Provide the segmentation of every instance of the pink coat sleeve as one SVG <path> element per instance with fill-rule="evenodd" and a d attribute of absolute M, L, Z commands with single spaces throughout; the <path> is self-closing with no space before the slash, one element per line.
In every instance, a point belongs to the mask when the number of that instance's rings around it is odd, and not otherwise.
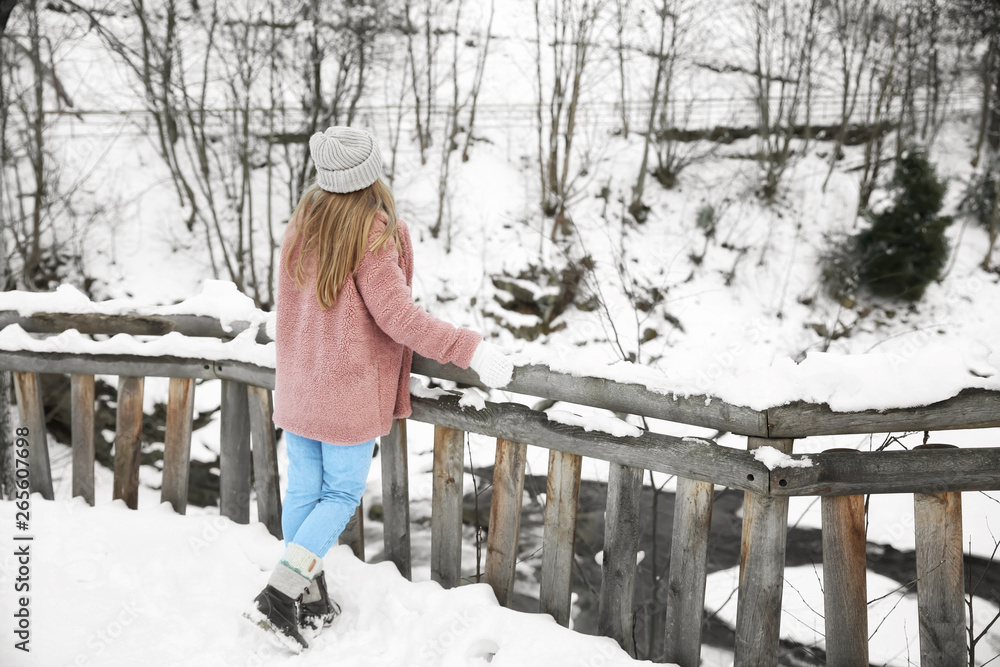
<path fill-rule="evenodd" d="M 399 253 L 392 239 L 376 252 L 368 251 L 360 262 L 355 278 L 357 289 L 374 320 L 385 333 L 398 343 L 410 348 L 422 356 L 444 363 L 454 363 L 462 368 L 467 368 L 475 350 L 482 339 L 482 335 L 469 329 L 456 327 L 431 315 L 413 301 L 410 289 L 399 263 Z M 373 228 L 371 239 L 377 238 L 379 231 Z"/>

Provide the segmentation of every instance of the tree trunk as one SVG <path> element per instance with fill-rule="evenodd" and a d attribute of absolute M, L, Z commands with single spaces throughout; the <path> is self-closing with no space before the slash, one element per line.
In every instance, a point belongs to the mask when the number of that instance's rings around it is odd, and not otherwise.
<path fill-rule="evenodd" d="M 1000 150 L 1000 55 L 999 50 L 995 42 L 999 40 L 994 40 L 994 55 L 992 61 L 993 66 L 992 79 L 992 104 L 990 105 L 987 138 L 990 147 L 994 150 Z"/>
<path fill-rule="evenodd" d="M 410 2 L 404 4 L 406 24 L 407 46 L 407 61 L 410 67 L 410 75 L 414 99 L 416 128 L 422 165 L 426 164 L 426 142 L 424 129 L 422 125 L 421 106 L 421 97 L 419 85 L 418 74 L 416 67 L 416 58 L 413 47 L 413 35 L 416 31 L 410 16 Z"/>
<path fill-rule="evenodd" d="M 649 147 L 652 140 L 659 97 L 659 92 L 664 70 L 664 51 L 666 23 L 668 16 L 667 7 L 665 1 L 660 9 L 660 26 L 659 45 L 657 53 L 657 64 L 653 90 L 651 95 L 650 112 L 648 119 L 643 151 L 637 182 L 633 190 L 633 198 L 630 207 L 630 212 L 638 223 L 642 204 L 646 172 L 648 168 L 648 159 Z"/>
<path fill-rule="evenodd" d="M 35 108 L 32 123 L 33 154 L 31 158 L 34 184 L 31 237 L 29 243 L 29 250 L 24 262 L 23 275 L 25 283 L 29 286 L 36 286 L 36 274 L 41 261 L 41 248 L 40 243 L 42 211 L 46 195 L 45 172 L 43 96 L 43 71 L 41 59 L 41 40 L 38 22 L 38 8 L 36 0 L 32 0 L 28 5 L 30 54 L 34 71 L 34 83 L 33 87 Z"/>
<path fill-rule="evenodd" d="M 466 139 L 462 153 L 462 163 L 467 162 L 469 158 L 469 149 L 473 135 L 477 104 L 490 45 L 492 28 L 495 12 L 495 0 L 490 1 L 490 14 L 486 29 L 486 35 L 482 51 L 477 61 L 477 67 L 471 94 L 469 119 L 466 131 Z"/>
<path fill-rule="evenodd" d="M 989 243 L 986 255 L 981 266 L 985 270 L 989 270 L 993 252 L 997 239 L 1000 234 L 1000 185 L 998 185 L 997 190 L 994 197 L 989 224 Z"/>
<path fill-rule="evenodd" d="M 627 141 L 629 133 L 629 121 L 627 109 L 627 93 L 626 95 L 627 82 L 624 53 L 625 49 L 623 36 L 625 28 L 626 16 L 628 9 L 628 0 L 618 0 L 616 4 L 617 32 L 617 51 L 619 70 L 619 76 L 621 81 L 620 92 L 621 115 L 623 136 Z"/>
<path fill-rule="evenodd" d="M 992 82 L 994 69 L 993 65 L 996 61 L 998 41 L 996 36 L 991 36 L 988 41 L 987 49 L 983 56 L 979 74 L 982 87 L 982 100 L 977 138 L 975 149 L 975 154 L 971 163 L 974 168 L 979 166 L 982 149 L 991 115 L 993 92 Z"/>

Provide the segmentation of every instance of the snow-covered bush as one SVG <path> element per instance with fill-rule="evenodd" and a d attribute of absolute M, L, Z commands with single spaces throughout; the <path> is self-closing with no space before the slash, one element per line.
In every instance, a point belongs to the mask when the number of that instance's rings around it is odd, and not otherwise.
<path fill-rule="evenodd" d="M 880 297 L 910 301 L 920 300 L 928 283 L 938 279 L 948 256 L 948 244 L 944 232 L 953 219 L 939 215 L 947 184 L 938 178 L 924 151 L 912 149 L 905 152 L 897 162 L 891 186 L 895 193 L 893 204 L 881 212 L 869 215 L 871 226 L 853 235 L 834 240 L 823 261 L 823 279 L 828 289 L 837 297 L 864 291 Z"/>

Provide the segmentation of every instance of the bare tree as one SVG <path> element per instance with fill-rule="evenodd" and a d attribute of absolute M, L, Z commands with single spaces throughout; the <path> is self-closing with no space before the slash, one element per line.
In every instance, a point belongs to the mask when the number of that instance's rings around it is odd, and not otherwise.
<path fill-rule="evenodd" d="M 403 131 L 403 119 L 409 87 L 408 77 L 404 75 L 401 79 L 400 88 L 394 99 L 389 99 L 389 87 L 385 88 L 386 109 L 395 108 L 394 118 L 387 115 L 388 144 L 390 148 L 390 155 L 388 180 L 391 187 L 394 181 L 396 173 L 396 166 L 400 139 Z M 395 60 L 390 60 L 387 64 L 388 70 L 393 71 L 397 69 Z M 408 66 L 409 60 L 407 55 L 404 60 L 404 64 Z M 404 67 L 403 72 L 409 71 Z"/>
<path fill-rule="evenodd" d="M 906 2 L 903 7 L 903 18 L 900 22 L 902 58 L 900 65 L 900 84 L 901 108 L 896 150 L 897 158 L 910 143 L 917 142 L 929 147 L 933 144 L 946 117 L 946 109 L 955 89 L 962 77 L 954 75 L 966 57 L 971 57 L 971 48 L 967 50 L 954 32 L 955 26 L 946 21 L 946 13 L 940 0 L 927 0 L 923 2 Z"/>
<path fill-rule="evenodd" d="M 13 49 L 9 39 L 4 39 L 0 33 L 0 246 L 2 265 L 0 272 L 2 279 L 0 291 L 11 289 L 13 285 L 13 273 L 11 269 L 12 256 L 8 250 L 8 234 L 13 233 L 12 222 L 17 214 L 13 205 L 9 184 L 12 173 L 13 157 L 8 136 L 8 128 L 12 110 L 11 85 L 13 74 L 11 70 L 14 60 Z M 16 2 L 5 2 L 0 8 L 0 26 L 5 30 L 9 15 Z"/>
<path fill-rule="evenodd" d="M 980 165 L 984 145 L 993 151 L 1000 151 L 1000 4 L 994 0 L 955 0 L 950 6 L 950 17 L 959 31 L 959 39 L 967 43 L 984 45 L 978 71 L 981 88 L 981 103 L 975 155 L 972 161 L 974 167 Z"/>
<path fill-rule="evenodd" d="M 620 109 L 623 137 L 628 140 L 629 130 L 628 104 L 627 99 L 628 78 L 626 72 L 626 47 L 624 37 L 631 13 L 631 0 L 616 0 L 615 8 L 616 8 L 615 22 L 617 41 L 616 50 L 619 69 L 620 85 Z"/>
<path fill-rule="evenodd" d="M 421 113 L 422 95 L 421 97 L 420 83 L 421 79 L 418 74 L 417 67 L 417 58 L 414 47 L 416 29 L 412 21 L 411 12 L 411 2 L 407 0 L 404 4 L 405 32 L 407 39 L 407 48 L 409 71 L 415 108 L 415 116 L 416 130 L 422 164 L 426 164 L 427 135 L 423 127 L 423 119 Z"/>
<path fill-rule="evenodd" d="M 897 11 L 892 17 L 887 16 L 882 23 L 881 36 L 878 41 L 881 45 L 880 51 L 881 55 L 868 71 L 867 89 L 868 93 L 864 107 L 864 124 L 871 129 L 865 142 L 864 157 L 859 182 L 858 214 L 867 209 L 871 196 L 877 184 L 881 168 L 883 151 L 887 129 L 894 119 L 891 115 L 898 92 L 896 82 L 899 53 L 899 30 L 900 16 Z"/>
<path fill-rule="evenodd" d="M 132 37 L 109 31 L 90 10 L 91 25 L 134 76 L 139 95 L 154 124 L 157 149 L 169 172 L 189 230 L 202 231 L 214 274 L 232 280 L 262 308 L 273 306 L 275 265 L 274 216 L 284 220 L 304 191 L 313 168 L 308 158 L 308 138 L 329 125 L 353 123 L 367 78 L 381 21 L 381 0 L 360 0 L 347 6 L 327 0 L 308 0 L 301 5 L 305 21 L 291 9 L 270 0 L 253 0 L 235 4 L 213 1 L 192 4 L 187 14 L 176 0 L 153 6 L 143 0 L 130 0 L 139 29 Z M 285 145 L 283 177 L 287 184 L 287 203 L 277 211 L 271 199 L 274 187 L 273 142 Z M 285 129 L 290 121 L 284 100 L 293 94 L 302 100 L 304 113 L 295 117 L 302 129 L 292 133 L 275 131 L 275 111 Z M 261 190 L 266 192 L 265 217 L 255 204 Z M 270 114 L 262 118 L 259 108 L 262 99 L 271 103 Z M 190 30 L 184 41 L 179 39 L 180 25 Z"/>
<path fill-rule="evenodd" d="M 469 117 L 466 129 L 466 138 L 462 154 L 462 162 L 467 162 L 469 158 L 469 149 L 473 136 L 478 100 L 481 88 L 492 35 L 492 27 L 495 14 L 495 0 L 490 0 L 490 12 L 481 47 L 477 60 L 472 89 L 470 93 L 470 106 Z"/>
<path fill-rule="evenodd" d="M 994 2 L 991 6 L 993 12 L 988 17 L 990 27 L 987 33 L 987 48 L 983 56 L 981 68 L 982 94 L 983 100 L 980 127 L 976 148 L 976 160 L 978 160 L 983 146 L 983 140 L 987 138 L 988 144 L 993 151 L 1000 151 L 1000 5 Z"/>
<path fill-rule="evenodd" d="M 96 11 L 68 0 L 67 4 L 88 15 L 91 26 L 109 48 L 136 78 L 139 97 L 155 127 L 156 146 L 169 173 L 180 204 L 188 209 L 185 224 L 192 231 L 196 223 L 201 221 L 214 271 L 218 275 L 213 244 L 213 222 L 217 225 L 218 219 L 211 188 L 207 193 L 208 200 L 203 204 L 195 193 L 199 176 L 206 183 L 210 175 L 209 142 L 204 126 L 207 112 L 204 102 L 208 92 L 208 71 L 213 51 L 213 40 L 218 22 L 217 2 L 212 3 L 207 24 L 206 44 L 201 60 L 202 82 L 193 94 L 183 88 L 178 73 L 178 63 L 183 61 L 183 53 L 177 39 L 178 11 L 176 0 L 168 0 L 163 7 L 148 8 L 143 0 L 129 0 L 138 25 L 138 34 L 129 39 L 123 38 L 105 26 Z M 193 150 L 184 143 L 178 143 L 185 135 L 195 142 Z M 193 125 L 190 133 L 182 132 L 185 122 Z M 186 150 L 190 150 L 194 158 L 189 160 Z"/>
<path fill-rule="evenodd" d="M 838 60 L 841 95 L 840 121 L 835 138 L 834 148 L 831 152 L 830 165 L 822 187 L 825 191 L 841 152 L 849 124 L 855 112 L 862 83 L 872 79 L 865 74 L 879 67 L 882 62 L 881 53 L 873 53 L 881 11 L 881 0 L 834 0 L 829 8 L 830 20 L 832 24 L 834 40 L 839 56 Z"/>
<path fill-rule="evenodd" d="M 293 189 L 296 201 L 304 190 L 312 168 L 308 158 L 308 137 L 328 126 L 353 123 L 370 74 L 376 40 L 385 27 L 386 0 L 359 0 L 347 4 L 330 0 L 309 0 L 305 5 L 308 33 L 298 57 L 302 67 L 301 92 L 302 105 L 306 112 L 306 122 L 298 145 L 297 180 Z"/>
<path fill-rule="evenodd" d="M 454 16 L 452 47 L 452 63 L 451 74 L 452 96 L 449 110 L 445 136 L 442 145 L 441 163 L 439 172 L 438 195 L 438 207 L 436 219 L 430 230 L 433 237 L 437 238 L 441 229 L 448 192 L 448 180 L 450 172 L 450 157 L 452 152 L 458 148 L 455 140 L 459 131 L 458 117 L 460 112 L 459 99 L 459 90 L 460 86 L 458 73 L 459 61 L 459 34 L 463 0 L 457 0 Z M 449 223 L 446 239 L 446 251 L 450 253 L 451 227 Z"/>
<path fill-rule="evenodd" d="M 972 45 L 983 45 L 982 55 L 977 67 L 981 88 L 981 101 L 977 136 L 972 166 L 982 168 L 984 183 L 990 182 L 988 175 L 1000 173 L 1000 3 L 993 0 L 958 0 L 949 7 L 949 18 L 957 31 L 959 41 Z M 989 238 L 987 251 L 981 265 L 984 270 L 990 270 L 994 250 L 1000 235 L 1000 188 L 996 189 L 990 202 L 988 190 L 982 193 L 987 197 L 984 208 L 988 213 L 984 216 Z"/>
<path fill-rule="evenodd" d="M 233 151 L 223 164 L 228 167 L 219 170 L 220 182 L 234 216 L 235 246 L 237 284 L 247 285 L 258 305 L 268 310 L 273 304 L 273 269 L 275 261 L 273 239 L 269 238 L 266 245 L 271 251 L 259 262 L 257 258 L 255 237 L 259 235 L 258 220 L 254 213 L 255 192 L 254 181 L 258 142 L 255 136 L 259 130 L 253 107 L 257 79 L 267 65 L 266 54 L 273 49 L 259 47 L 274 36 L 273 28 L 268 27 L 263 20 L 263 3 L 258 0 L 242 5 L 248 12 L 228 15 L 222 24 L 230 57 L 220 58 L 226 83 L 225 98 L 229 112 L 219 120 L 231 127 Z M 262 280 L 258 274 L 258 265 L 262 261 L 268 279 Z M 270 218 L 263 224 L 270 230 Z M 226 242 L 220 238 L 220 246 Z"/>
<path fill-rule="evenodd" d="M 671 0 L 662 0 L 656 8 L 656 15 L 659 19 L 658 46 L 654 53 L 656 64 L 654 81 L 650 98 L 650 110 L 648 118 L 641 162 L 629 212 L 638 221 L 643 221 L 645 217 L 645 210 L 642 202 L 648 165 L 649 150 L 654 135 L 655 121 L 661 96 L 660 92 L 663 80 L 667 73 L 668 67 L 671 71 L 675 60 L 669 56 L 677 54 L 674 49 L 676 42 L 677 26 L 676 15 L 671 12 L 669 6 Z M 668 31 L 670 35 L 669 47 L 667 41 Z M 667 30 L 670 23 L 671 29 Z"/>
<path fill-rule="evenodd" d="M 36 275 L 41 259 L 41 224 L 46 203 L 47 187 L 45 173 L 44 86 L 38 4 L 37 0 L 28 0 L 26 4 L 30 58 L 34 73 L 32 89 L 34 106 L 32 116 L 27 122 L 30 127 L 28 145 L 33 182 L 31 221 L 31 229 L 24 258 L 23 274 L 26 284 L 33 286 L 38 282 Z"/>
<path fill-rule="evenodd" d="M 541 201 L 543 213 L 554 218 L 551 235 L 554 241 L 558 232 L 568 235 L 571 230 L 567 204 L 574 193 L 577 180 L 583 170 L 573 163 L 573 150 L 580 100 L 585 81 L 584 77 L 598 20 L 604 4 L 603 0 L 584 0 L 578 3 L 567 0 L 553 0 L 543 23 L 542 0 L 534 0 L 537 47 L 537 89 L 536 110 L 539 132 L 539 169 L 541 184 Z M 551 80 L 545 80 L 542 71 L 542 47 L 547 38 L 550 44 L 552 75 Z"/>
<path fill-rule="evenodd" d="M 1000 234 L 1000 186 L 999 184 L 994 194 L 989 216 L 988 231 L 989 239 L 987 251 L 981 266 L 985 270 L 990 270 L 993 252 Z M 995 157 L 994 160 L 1000 161 L 1000 158 Z M 987 170 L 992 165 L 987 165 Z"/>
<path fill-rule="evenodd" d="M 58 163 L 50 158 L 50 124 L 46 119 L 46 103 L 73 105 L 59 83 L 53 54 L 66 35 L 43 34 L 43 4 L 35 0 L 17 4 L 18 11 L 14 13 L 14 4 L 4 6 L 0 16 L 3 21 L 2 54 L 0 61 L 0 173 L 0 233 L 5 235 L 3 289 L 19 286 L 29 289 L 45 289 L 60 280 L 58 273 L 65 259 L 60 253 L 61 234 L 54 221 L 68 208 L 72 193 L 61 185 Z M 12 16 L 17 19 L 17 31 L 7 21 Z"/>
<path fill-rule="evenodd" d="M 276 132 L 275 119 L 275 111 L 279 106 L 278 93 L 279 89 L 278 29 L 275 0 L 269 0 L 269 38 L 267 47 L 268 93 L 269 106 L 267 116 L 266 152 L 265 156 L 266 168 L 266 213 L 264 224 L 268 241 L 267 289 L 267 303 L 275 303 L 274 289 L 275 285 L 274 271 L 275 267 L 274 256 L 279 247 L 275 239 L 273 228 L 275 219 L 274 202 L 274 160 L 273 153 Z"/>
<path fill-rule="evenodd" d="M 404 31 L 407 38 L 407 53 L 412 96 L 414 100 L 416 129 L 422 164 L 426 164 L 426 152 L 432 142 L 431 122 L 437 87 L 435 75 L 437 63 L 437 54 L 441 39 L 441 31 L 437 25 L 439 4 L 436 0 L 424 0 L 423 25 L 418 27 L 414 22 L 413 2 L 405 0 L 403 7 Z M 418 51 L 418 43 L 423 36 L 423 48 L 422 59 Z"/>
<path fill-rule="evenodd" d="M 921 130 L 921 139 L 927 140 L 929 134 L 933 134 L 939 126 L 938 118 L 941 112 L 942 99 L 941 34 L 941 6 L 939 0 L 926 0 L 917 6 L 923 8 L 926 12 L 925 16 L 926 24 L 927 81 L 926 85 L 929 94 L 924 102 L 923 119 Z"/>
<path fill-rule="evenodd" d="M 646 51 L 656 63 L 650 97 L 650 108 L 646 126 L 643 154 L 629 212 L 637 222 L 645 220 L 647 209 L 642 202 L 649 165 L 649 155 L 651 147 L 658 163 L 654 173 L 664 188 L 672 188 L 683 168 L 714 152 L 714 146 L 706 147 L 698 141 L 678 141 L 678 130 L 689 123 L 695 100 L 692 87 L 686 100 L 680 100 L 676 94 L 678 74 L 686 62 L 690 62 L 693 46 L 690 38 L 702 20 L 698 3 L 687 0 L 650 0 L 657 20 L 654 35 L 655 46 L 650 46 Z"/>
<path fill-rule="evenodd" d="M 458 136 L 463 130 L 466 134 L 465 145 L 462 152 L 462 162 L 466 161 L 474 127 L 476 106 L 489 50 L 490 36 L 495 9 L 494 2 L 491 1 L 485 37 L 477 48 L 475 70 L 470 90 L 466 92 L 462 89 L 459 76 L 460 61 L 459 44 L 463 41 L 460 34 L 460 28 L 463 0 L 457 0 L 455 7 L 452 46 L 452 55 L 451 82 L 452 96 L 448 108 L 447 123 L 441 151 L 441 163 L 439 173 L 438 206 L 436 221 L 430 230 L 433 237 L 437 238 L 445 218 L 445 210 L 449 194 L 449 178 L 451 171 L 451 155 L 459 149 Z M 449 215 L 446 230 L 446 253 L 451 251 L 451 227 Z M 467 124 L 463 127 L 459 120 L 460 115 L 466 107 L 470 107 Z"/>
<path fill-rule="evenodd" d="M 433 0 L 424 0 L 425 4 L 424 38 L 425 46 L 425 67 L 426 89 L 425 120 L 424 125 L 430 140 L 431 120 L 436 101 L 436 91 L 437 87 L 436 76 L 437 53 L 440 43 L 441 36 L 435 25 L 438 8 L 438 4 Z"/>
<path fill-rule="evenodd" d="M 995 564 L 996 557 L 1000 548 L 1000 540 L 993 538 L 994 546 L 987 563 L 978 579 L 974 581 L 970 538 L 969 550 L 966 554 L 965 572 L 966 576 L 966 598 L 965 603 L 967 611 L 968 665 L 987 664 L 999 655 L 995 655 L 985 661 L 977 662 L 976 655 L 977 649 L 982 642 L 987 637 L 990 630 L 1000 619 L 1000 609 L 991 616 L 987 615 L 987 619 L 978 633 L 976 631 L 976 613 L 975 597 L 984 582 L 987 568 Z"/>
<path fill-rule="evenodd" d="M 819 0 L 748 0 L 751 64 L 749 68 L 758 121 L 759 158 L 762 162 L 763 182 L 761 193 L 766 200 L 772 200 L 777 194 L 782 176 L 790 164 L 795 127 L 803 110 L 803 101 L 812 82 L 807 75 L 810 71 L 816 40 L 816 25 Z"/>

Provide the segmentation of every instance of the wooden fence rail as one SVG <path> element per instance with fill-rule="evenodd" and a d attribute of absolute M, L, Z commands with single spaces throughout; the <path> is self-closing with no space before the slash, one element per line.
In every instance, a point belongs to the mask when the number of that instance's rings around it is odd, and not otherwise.
<path fill-rule="evenodd" d="M 517 558 L 527 445 L 549 448 L 539 608 L 565 626 L 570 622 L 575 533 L 582 456 L 607 461 L 609 478 L 598 627 L 632 654 L 633 594 L 641 516 L 639 501 L 645 469 L 678 476 L 670 568 L 667 577 L 665 625 L 661 628 L 663 659 L 692 667 L 700 661 L 713 489 L 716 484 L 745 491 L 735 647 L 735 665 L 777 664 L 788 496 L 822 496 L 825 605 L 828 665 L 867 664 L 864 538 L 864 494 L 913 492 L 919 586 L 921 665 L 959 665 L 965 650 L 960 502 L 962 491 L 1000 489 L 1000 448 L 923 447 L 901 452 L 830 451 L 808 455 L 811 466 L 768 468 L 752 455 L 762 445 L 792 453 L 792 438 L 818 434 L 980 427 L 1000 425 L 1000 393 L 971 390 L 925 409 L 833 414 L 824 406 L 793 405 L 758 411 L 700 397 L 673 397 L 600 378 L 580 378 L 533 366 L 517 368 L 510 389 L 521 393 L 735 432 L 748 436 L 748 452 L 723 447 L 710 440 L 642 431 L 637 437 L 621 437 L 551 421 L 545 414 L 515 403 L 487 403 L 484 410 L 460 406 L 456 395 L 432 399 L 412 396 L 413 419 L 434 424 L 430 576 L 446 587 L 461 585 L 465 437 L 472 432 L 497 439 L 485 575 L 501 604 L 511 604 Z M 70 373 L 72 390 L 72 493 L 94 503 L 94 374 L 119 375 L 113 494 L 134 509 L 137 503 L 144 377 L 170 377 L 161 500 L 186 512 L 195 379 L 222 379 L 220 513 L 238 522 L 249 522 L 251 498 L 255 499 L 258 517 L 275 537 L 281 537 L 281 504 L 272 409 L 273 370 L 241 362 L 183 358 L 0 351 L 0 369 L 13 371 L 21 420 L 31 430 L 31 489 L 53 497 L 38 373 Z M 411 562 L 406 420 L 397 420 L 381 442 L 384 557 L 410 578 Z M 97 333 L 161 334 L 170 331 L 225 338 L 246 327 L 245 323 L 225 332 L 215 319 L 193 316 L 108 316 L 51 314 L 26 318 L 0 312 L 0 326 L 16 322 L 29 331 L 53 333 L 70 326 Z M 413 372 L 477 385 L 472 372 L 414 357 Z M 340 539 L 364 559 L 364 510 L 360 507 Z"/>
<path fill-rule="evenodd" d="M 997 408 L 998 392 L 970 388 L 951 398 L 926 406 L 878 411 L 834 412 L 827 405 L 798 402 L 761 410 L 730 404 L 716 397 L 679 395 L 657 392 L 640 385 L 556 372 L 544 366 L 520 366 L 508 388 L 519 393 L 722 430 L 748 436 L 792 439 L 821 435 L 1000 427 L 1000 412 Z M 82 333 L 163 335 L 172 331 L 191 336 L 231 339 L 251 325 L 237 320 L 224 328 L 216 318 L 192 315 L 113 315 L 65 313 L 39 313 L 23 317 L 15 311 L 0 311 L 0 329 L 14 323 L 33 333 L 58 333 L 73 327 Z M 273 371 L 238 362 L 227 362 L 216 370 L 211 363 L 193 360 L 189 367 L 171 376 L 232 379 L 273 389 Z M 89 363 L 69 355 L 24 355 L 36 359 L 38 367 L 23 368 L 10 358 L 21 353 L 0 352 L 0 368 L 46 372 L 74 372 L 72 364 Z M 475 372 L 414 355 L 413 373 L 481 386 Z M 263 326 L 258 326 L 257 343 L 271 342 Z M 122 363 L 142 363 L 143 357 L 122 357 Z M 135 372 L 136 376 L 154 375 L 158 372 Z M 162 364 L 167 359 L 144 358 Z"/>

